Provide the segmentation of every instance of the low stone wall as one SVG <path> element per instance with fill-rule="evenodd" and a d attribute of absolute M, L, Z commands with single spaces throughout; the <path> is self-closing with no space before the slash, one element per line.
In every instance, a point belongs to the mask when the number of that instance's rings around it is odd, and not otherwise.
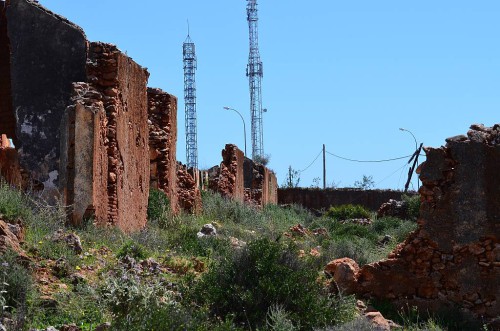
<path fill-rule="evenodd" d="M 370 210 L 376 211 L 384 203 L 392 199 L 397 200 L 401 200 L 402 192 L 393 190 L 378 190 L 344 189 L 326 189 L 326 190 L 315 188 L 278 188 L 278 204 L 297 204 L 311 210 L 326 210 L 332 206 L 336 206 L 348 204 L 354 204 L 361 205 Z M 416 193 L 409 193 L 410 195 Z"/>
<path fill-rule="evenodd" d="M 418 169 L 423 185 L 420 190 L 421 204 L 418 229 L 412 234 L 390 254 L 388 259 L 364 266 L 358 271 L 354 269 L 353 276 L 348 279 L 336 273 L 336 278 L 347 280 L 343 287 L 360 296 L 389 300 L 400 306 L 418 306 L 421 310 L 435 313 L 458 307 L 461 312 L 482 322 L 500 316 L 500 245 L 499 241 L 500 207 L 500 177 L 498 173 L 500 162 L 500 123 L 489 129 L 481 125 L 473 125 L 467 135 L 449 138 L 445 147 L 424 149 L 428 158 Z"/>

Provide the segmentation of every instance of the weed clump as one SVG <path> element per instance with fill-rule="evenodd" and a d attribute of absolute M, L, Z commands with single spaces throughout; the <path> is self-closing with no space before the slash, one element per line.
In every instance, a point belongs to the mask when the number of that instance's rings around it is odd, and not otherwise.
<path fill-rule="evenodd" d="M 120 258 L 127 256 L 131 257 L 135 259 L 143 259 L 147 258 L 149 254 L 148 253 L 146 249 L 140 244 L 131 240 L 127 240 L 118 251 L 116 254 L 117 257 Z"/>
<path fill-rule="evenodd" d="M 358 205 L 347 204 L 347 205 L 336 206 L 332 207 L 326 212 L 325 216 L 339 221 L 351 219 L 362 218 L 371 218 L 371 212 L 362 206 Z"/>

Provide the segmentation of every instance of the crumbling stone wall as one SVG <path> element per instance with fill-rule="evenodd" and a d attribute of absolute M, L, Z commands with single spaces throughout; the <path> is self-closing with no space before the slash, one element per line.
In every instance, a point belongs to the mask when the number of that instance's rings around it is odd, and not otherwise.
<path fill-rule="evenodd" d="M 12 135 L 13 120 L 15 117 L 15 135 L 11 136 L 18 151 L 21 167 L 27 171 L 33 179 L 43 184 L 44 194 L 48 199 L 58 195 L 60 146 L 60 125 L 66 108 L 70 103 L 72 92 L 71 82 L 86 81 L 85 63 L 87 50 L 84 32 L 77 26 L 63 18 L 45 9 L 34 1 L 26 0 L 11 0 L 6 3 L 6 14 L 2 22 L 2 30 L 7 25 L 7 39 L 3 30 L 0 33 L 0 56 L 3 70 L 10 68 L 10 76 L 11 98 L 6 99 L 7 105 L 2 106 L 2 125 L 6 125 L 4 134 Z M 8 93 L 8 76 L 1 74 L 1 84 L 7 88 L 4 92 Z M 4 58 L 9 45 L 11 53 L 10 60 Z"/>
<path fill-rule="evenodd" d="M 446 146 L 438 148 L 425 148 L 427 159 L 418 169 L 423 185 L 420 190 L 421 200 L 419 227 L 405 242 L 401 244 L 390 254 L 388 259 L 363 266 L 355 276 L 355 283 L 347 287 L 357 294 L 382 299 L 388 299 L 402 305 L 406 303 L 436 312 L 449 307 L 456 306 L 478 318 L 494 318 L 500 316 L 500 244 L 498 239 L 500 219 L 500 177 L 498 173 L 500 162 L 500 123 L 490 128 L 474 124 L 466 136 L 458 136 L 447 139 Z"/>
<path fill-rule="evenodd" d="M 126 231 L 141 229 L 146 223 L 147 204 L 149 189 L 149 161 L 147 157 L 149 149 L 148 144 L 149 139 L 146 86 L 148 75 L 147 71 L 118 50 L 115 45 L 92 42 L 89 47 L 89 56 L 87 67 L 89 84 L 81 83 L 74 84 L 74 104 L 68 108 L 68 142 L 66 146 L 67 154 L 63 159 L 67 165 L 67 172 L 64 177 L 67 185 L 66 192 L 66 204 L 75 205 L 73 219 L 77 223 L 85 213 L 93 215 L 96 224 L 105 225 L 116 225 Z"/>
<path fill-rule="evenodd" d="M 254 163 L 250 158 L 245 158 L 244 163 L 244 182 L 245 202 L 255 206 L 263 207 L 264 205 L 271 204 L 277 204 L 277 182 L 275 174 L 262 164 Z"/>
<path fill-rule="evenodd" d="M 278 188 L 278 204 L 297 204 L 311 210 L 318 210 L 327 209 L 332 206 L 336 206 L 348 204 L 357 204 L 369 209 L 375 211 L 384 203 L 392 199 L 397 200 L 401 200 L 402 192 L 393 190 L 370 190 L 352 189 L 348 188 L 344 189 L 327 189 L 325 190 L 317 188 Z M 415 193 L 408 193 L 411 195 Z"/>
<path fill-rule="evenodd" d="M 187 169 L 187 167 L 179 163 L 178 162 L 177 169 L 177 188 L 176 195 L 178 202 L 179 208 L 187 212 L 193 213 L 197 213 L 201 212 L 202 208 L 202 204 L 201 193 L 199 186 L 195 178 L 194 169 Z"/>
<path fill-rule="evenodd" d="M 61 191 L 64 202 L 72 208 L 70 220 L 74 225 L 92 217 L 97 225 L 115 225 L 126 231 L 138 230 L 145 225 L 150 181 L 168 194 L 175 212 L 181 206 L 190 210 L 200 210 L 201 197 L 197 184 L 186 170 L 178 170 L 176 162 L 176 120 L 177 102 L 175 97 L 156 89 L 149 89 L 149 99 L 146 84 L 149 76 L 147 71 L 111 44 L 88 42 L 82 30 L 64 18 L 49 11 L 33 0 L 10 0 L 0 7 L 0 98 L 0 132 L 14 139 L 18 151 L 1 147 L 0 170 L 12 183 L 17 182 L 20 173 L 24 184 L 30 176 L 29 188 L 38 188 L 32 183 L 39 183 L 46 197 L 56 199 Z M 19 167 L 15 161 L 19 154 Z"/>
<path fill-rule="evenodd" d="M 179 203 L 177 191 L 177 181 L 178 175 L 176 156 L 177 128 L 177 98 L 159 89 L 148 88 L 147 92 L 148 98 L 148 110 L 149 142 L 150 168 L 150 184 L 152 188 L 160 189 L 167 195 L 170 200 L 171 208 L 174 213 L 179 211 Z"/>
<path fill-rule="evenodd" d="M 236 145 L 231 144 L 227 144 L 222 151 L 222 156 L 223 160 L 218 168 L 211 169 L 211 177 L 209 180 L 209 187 L 212 191 L 220 193 L 222 196 L 243 202 L 245 197 L 244 190 L 244 155 L 242 151 L 238 149 Z"/>

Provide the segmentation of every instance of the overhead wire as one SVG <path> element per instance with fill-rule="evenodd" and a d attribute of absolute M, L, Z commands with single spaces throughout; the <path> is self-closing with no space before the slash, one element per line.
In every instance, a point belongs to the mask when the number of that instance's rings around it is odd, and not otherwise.
<path fill-rule="evenodd" d="M 398 157 L 389 159 L 375 160 L 362 160 L 352 159 L 337 155 L 328 151 L 326 151 L 326 153 L 334 157 L 344 160 L 353 162 L 364 163 L 377 163 L 393 161 L 399 160 L 411 157 L 413 156 L 413 154 L 405 156 Z"/>
<path fill-rule="evenodd" d="M 309 169 L 317 160 L 321 154 L 322 152 L 322 148 L 316 157 L 305 169 L 301 170 L 299 170 L 299 173 L 301 173 Z"/>

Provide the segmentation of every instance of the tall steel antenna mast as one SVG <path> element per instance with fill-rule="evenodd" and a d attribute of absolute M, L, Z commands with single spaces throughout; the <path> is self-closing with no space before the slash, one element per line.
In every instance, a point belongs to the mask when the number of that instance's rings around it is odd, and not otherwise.
<path fill-rule="evenodd" d="M 188 24 L 188 34 L 186 39 L 183 44 L 184 81 L 185 116 L 186 142 L 186 159 L 187 167 L 190 168 L 198 169 L 197 129 L 196 102 L 196 91 L 195 72 L 197 68 L 197 63 L 194 43 L 191 39 L 189 33 L 189 21 Z"/>
<path fill-rule="evenodd" d="M 249 79 L 250 99 L 251 125 L 252 151 L 252 159 L 255 161 L 260 161 L 264 155 L 263 138 L 262 96 L 261 87 L 261 83 L 263 76 L 263 65 L 260 58 L 258 42 L 258 23 L 257 0 L 247 0 L 247 19 L 249 27 L 249 46 L 250 44 L 249 59 L 246 74 Z"/>

